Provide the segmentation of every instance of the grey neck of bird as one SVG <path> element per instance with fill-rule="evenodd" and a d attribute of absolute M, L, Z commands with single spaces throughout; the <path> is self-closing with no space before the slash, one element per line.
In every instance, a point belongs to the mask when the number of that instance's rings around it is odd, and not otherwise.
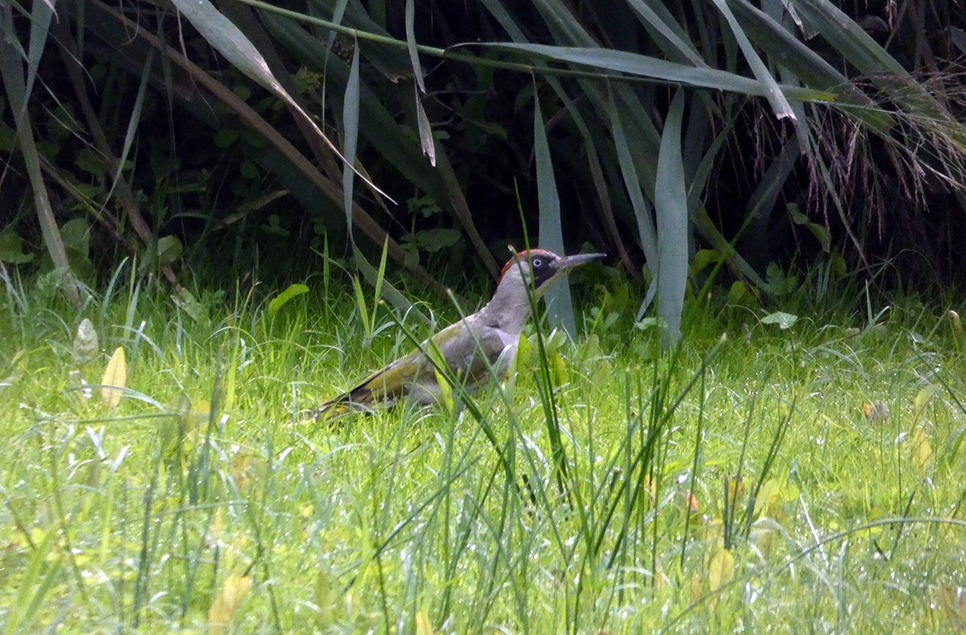
<path fill-rule="evenodd" d="M 531 307 L 526 288 L 521 276 L 505 277 L 498 287 L 492 299 L 480 312 L 483 323 L 509 333 L 519 334 L 531 313 Z"/>

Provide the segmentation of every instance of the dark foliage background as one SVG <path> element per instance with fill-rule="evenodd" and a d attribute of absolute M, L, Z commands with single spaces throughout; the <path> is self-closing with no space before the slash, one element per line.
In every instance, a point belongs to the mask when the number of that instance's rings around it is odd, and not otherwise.
<path fill-rule="evenodd" d="M 964 10 L 959 3 L 700 0 L 683 3 L 640 0 L 436 3 L 403 1 L 246 3 L 230 0 L 204 3 L 201 16 L 179 15 L 177 3 L 72 1 L 50 7 L 43 2 L 4 8 L 2 153 L 0 261 L 29 273 L 67 266 L 81 279 L 106 279 L 123 256 L 137 256 L 143 273 L 161 272 L 175 285 L 213 264 L 231 280 L 256 268 L 260 277 L 296 278 L 320 263 L 314 253 L 375 260 L 387 237 L 390 260 L 430 288 L 440 289 L 482 272 L 495 275 L 509 245 L 524 244 L 521 210 L 531 242 L 574 251 L 588 243 L 609 254 L 644 291 L 666 255 L 662 278 L 685 262 L 692 294 L 720 261 L 719 284 L 739 283 L 760 300 L 773 292 L 777 272 L 823 268 L 842 276 L 860 274 L 884 286 L 962 283 L 964 211 Z M 553 185 L 537 178 L 544 160 L 535 151 L 535 95 L 550 151 L 560 210 L 545 200 Z M 358 144 L 351 193 L 356 252 L 347 233 L 343 155 L 356 135 Z M 262 79 L 226 53 L 224 42 L 247 40 L 266 60 Z M 687 200 L 668 192 L 657 162 L 662 151 L 685 178 Z M 681 91 L 681 127 L 668 129 L 672 98 Z M 670 209 L 687 210 L 678 230 L 661 229 Z M 328 147 L 295 106 L 300 107 L 334 145 Z M 436 165 L 425 156 L 431 126 Z M 352 61 L 358 52 L 358 85 L 352 88 Z M 480 44 L 515 41 L 516 50 Z M 416 72 L 408 45 L 420 47 Z M 266 75 L 276 80 L 278 89 L 265 88 Z"/>

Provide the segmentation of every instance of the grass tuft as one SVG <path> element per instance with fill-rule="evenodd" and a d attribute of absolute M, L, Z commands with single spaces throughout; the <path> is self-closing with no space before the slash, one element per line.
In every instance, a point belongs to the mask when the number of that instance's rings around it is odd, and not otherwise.
<path fill-rule="evenodd" d="M 471 396 L 455 380 L 451 407 L 398 409 L 342 418 L 339 426 L 303 423 L 297 414 L 420 341 L 428 332 L 422 319 L 362 301 L 334 285 L 285 298 L 253 285 L 225 294 L 195 292 L 193 303 L 137 281 L 123 263 L 105 293 L 77 309 L 43 280 L 32 286 L 6 272 L 0 303 L 0 417 L 3 424 L 0 523 L 0 617 L 6 633 L 41 631 L 336 632 L 542 633 L 731 631 L 768 628 L 780 632 L 957 630 L 962 625 L 963 485 L 966 387 L 958 340 L 945 311 L 898 298 L 887 310 L 864 295 L 859 306 L 775 321 L 756 311 L 723 305 L 686 313 L 684 342 L 662 354 L 657 329 L 616 332 L 597 311 L 590 334 L 572 339 L 537 322 L 524 334 L 514 378 Z M 118 346 L 126 352 L 128 372 L 117 408 L 106 406 L 96 388 Z M 74 337 L 83 318 L 90 318 L 100 342 L 90 359 L 74 354 Z"/>

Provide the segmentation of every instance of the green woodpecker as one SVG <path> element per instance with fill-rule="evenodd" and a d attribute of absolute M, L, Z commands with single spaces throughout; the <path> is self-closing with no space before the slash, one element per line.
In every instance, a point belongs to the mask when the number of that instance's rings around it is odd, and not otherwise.
<path fill-rule="evenodd" d="M 420 347 L 369 376 L 355 388 L 319 406 L 317 416 L 324 415 L 327 411 L 351 408 L 363 409 L 380 404 L 389 406 L 409 399 L 421 404 L 431 404 L 437 401 L 441 393 L 437 380 L 437 373 L 427 354 L 437 350 L 454 376 L 461 377 L 469 391 L 488 378 L 487 361 L 493 368 L 498 378 L 503 378 L 514 359 L 522 330 L 531 313 L 530 291 L 538 299 L 563 274 L 576 266 L 601 257 L 606 254 L 585 254 L 563 257 L 545 250 L 533 249 L 514 255 L 504 267 L 494 296 L 481 310 L 443 329 Z"/>

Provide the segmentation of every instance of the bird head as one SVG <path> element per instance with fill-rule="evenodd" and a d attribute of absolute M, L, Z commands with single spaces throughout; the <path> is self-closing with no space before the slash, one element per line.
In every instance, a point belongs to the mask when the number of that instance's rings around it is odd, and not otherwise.
<path fill-rule="evenodd" d="M 541 297 L 560 276 L 577 266 L 606 255 L 601 253 L 559 256 L 550 251 L 539 249 L 530 249 L 516 254 L 507 262 L 502 271 L 498 287 L 513 283 L 532 284 L 537 298 Z"/>

